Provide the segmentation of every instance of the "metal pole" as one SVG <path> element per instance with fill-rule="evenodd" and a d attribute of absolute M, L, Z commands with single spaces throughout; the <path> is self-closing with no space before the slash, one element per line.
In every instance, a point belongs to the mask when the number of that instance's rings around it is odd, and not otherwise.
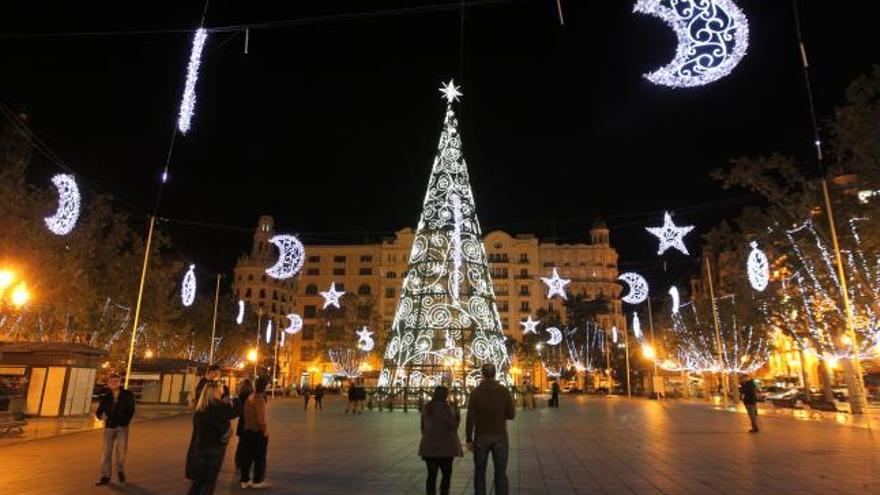
<path fill-rule="evenodd" d="M 628 331 L 624 331 L 625 356 L 626 366 L 626 380 L 627 394 L 628 398 L 632 397 L 631 389 L 630 376 L 630 363 L 628 347 Z"/>
<path fill-rule="evenodd" d="M 272 399 L 275 395 L 275 390 L 277 387 L 277 364 L 279 344 L 280 340 L 278 337 L 284 330 L 280 328 L 272 334 L 275 339 L 275 348 L 273 366 L 273 378 Z"/>
<path fill-rule="evenodd" d="M 217 274 L 217 277 L 215 289 L 215 295 L 213 315 L 212 326 L 212 330 L 210 343 L 209 360 L 209 364 L 213 364 L 214 360 L 213 358 L 214 354 L 215 337 L 216 329 L 217 318 L 219 297 L 219 290 L 220 286 L 221 274 Z"/>
<path fill-rule="evenodd" d="M 647 300 L 648 306 L 648 313 L 649 325 L 651 336 L 651 344 L 654 350 L 655 354 L 654 358 L 652 359 L 653 363 L 653 370 L 655 377 L 658 373 L 657 356 L 657 349 L 654 330 L 653 320 L 652 313 L 651 298 L 649 296 Z M 653 389 L 653 377 L 652 379 L 652 391 Z"/>
<path fill-rule="evenodd" d="M 719 374 L 721 378 L 723 390 L 722 404 L 725 409 L 728 407 L 728 394 L 729 390 L 727 378 L 727 374 L 723 370 L 723 354 L 721 342 L 721 337 L 714 292 L 714 287 L 712 278 L 711 265 L 709 256 L 705 256 L 708 283 L 710 292 L 711 308 L 713 316 L 713 322 L 715 330 L 715 334 L 717 351 L 718 366 L 721 368 Z"/>
<path fill-rule="evenodd" d="M 259 345 L 261 338 L 261 325 L 262 311 L 262 307 L 259 307 L 258 312 L 258 324 L 256 328 L 256 332 L 255 349 L 256 358 L 254 364 L 254 378 L 256 381 L 258 374 L 257 366 L 259 361 Z"/>
<path fill-rule="evenodd" d="M 608 391 L 608 395 L 613 394 L 613 388 L 614 384 L 610 364 L 610 360 L 612 349 L 612 345 L 611 339 L 608 339 L 606 334 L 605 342 L 606 344 L 606 372 L 608 380 L 609 386 Z"/>
<path fill-rule="evenodd" d="M 145 251 L 136 305 L 127 363 L 124 387 L 126 390 L 129 384 L 135 344 L 136 338 L 136 334 L 139 322 L 146 276 L 154 228 L 156 218 L 154 214 L 150 218 L 147 241 L 145 247 Z"/>
<path fill-rule="evenodd" d="M 850 340 L 849 356 L 844 360 L 844 364 L 851 363 L 847 372 L 850 378 L 847 382 L 849 389 L 853 414 L 863 414 L 867 412 L 867 403 L 860 360 L 858 353 L 858 342 L 854 324 L 852 308 L 847 287 L 844 268 L 838 242 L 838 238 L 826 178 L 822 178 L 822 187 L 835 255 L 841 294 L 843 299 L 845 312 L 846 332 Z"/>

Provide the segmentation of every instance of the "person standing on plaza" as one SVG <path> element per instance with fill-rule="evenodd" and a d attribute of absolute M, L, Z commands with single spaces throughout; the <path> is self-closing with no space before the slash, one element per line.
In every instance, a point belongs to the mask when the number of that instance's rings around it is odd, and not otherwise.
<path fill-rule="evenodd" d="M 466 422 L 466 438 L 468 450 L 474 452 L 474 485 L 475 495 L 486 495 L 486 475 L 489 454 L 491 453 L 494 466 L 494 495 L 508 495 L 508 479 L 506 473 L 509 449 L 506 421 L 515 419 L 515 406 L 508 389 L 496 381 L 496 367 L 490 363 L 486 363 L 481 366 L 482 381 L 472 392 L 469 399 Z"/>
<path fill-rule="evenodd" d="M 227 398 L 223 397 L 224 392 L 222 386 L 215 382 L 207 382 L 202 390 L 202 394 L 198 400 L 193 418 L 193 436 L 195 440 L 192 459 L 187 462 L 193 464 L 186 469 L 192 477 L 192 483 L 188 492 L 189 495 L 210 495 L 214 493 L 216 483 L 225 455 L 227 444 L 232 432 L 231 421 L 236 415 L 237 411 L 232 402 Z"/>
<path fill-rule="evenodd" d="M 359 378 L 356 382 L 356 393 L 355 400 L 354 409 L 357 414 L 363 414 L 364 404 L 366 397 L 367 393 L 362 378 Z"/>
<path fill-rule="evenodd" d="M 220 377 L 220 366 L 213 364 L 207 367 L 203 376 L 196 385 L 195 394 L 193 404 L 196 405 L 201 398 L 203 390 L 208 384 L 217 383 Z M 194 480 L 195 475 L 191 470 L 194 465 L 195 447 L 195 429 L 193 429 L 187 453 L 187 458 L 185 470 L 185 478 L 188 480 Z M 223 390 L 223 398 L 228 398 L 228 389 L 224 385 Z"/>
<path fill-rule="evenodd" d="M 302 395 L 304 399 L 304 410 L 308 410 L 309 403 L 311 395 L 311 390 L 310 386 L 305 386 L 302 390 Z"/>
<path fill-rule="evenodd" d="M 250 395 L 244 405 L 244 429 L 241 440 L 244 444 L 241 461 L 241 475 L 240 480 L 242 488 L 265 488 L 269 486 L 265 481 L 267 454 L 268 436 L 267 407 L 265 393 L 268 381 L 266 377 L 257 377 L 254 393 Z M 253 478 L 251 478 L 251 466 L 253 466 Z"/>
<path fill-rule="evenodd" d="M 320 382 L 316 387 L 314 392 L 315 400 L 315 404 L 316 410 L 322 410 L 322 402 L 324 395 L 325 391 L 323 386 Z"/>
<path fill-rule="evenodd" d="M 96 413 L 97 418 L 104 421 L 103 449 L 101 459 L 101 477 L 95 485 L 99 486 L 108 484 L 111 480 L 112 458 L 114 449 L 116 454 L 116 468 L 118 480 L 122 484 L 126 483 L 125 470 L 124 466 L 129 436 L 129 426 L 135 411 L 135 402 L 134 395 L 129 391 L 122 388 L 120 375 L 113 373 L 108 376 L 107 382 L 108 390 L 101 398 Z"/>
<path fill-rule="evenodd" d="M 748 432 L 755 433 L 759 433 L 758 420 L 758 405 L 757 388 L 754 382 L 754 380 L 747 375 L 743 375 L 740 384 L 740 394 L 744 405 L 747 411 L 751 424 L 751 428 Z"/>
<path fill-rule="evenodd" d="M 432 399 L 422 408 L 421 419 L 421 439 L 419 447 L 419 454 L 425 462 L 428 470 L 426 485 L 426 495 L 436 495 L 436 482 L 438 470 L 442 473 L 442 477 L 440 491 L 441 495 L 449 495 L 452 472 L 453 458 L 463 456 L 458 431 L 460 423 L 460 413 L 448 403 L 449 390 L 443 386 L 439 386 L 434 389 Z"/>
<path fill-rule="evenodd" d="M 235 467 L 240 470 L 242 463 L 242 458 L 243 446 L 242 437 L 244 430 L 244 408 L 243 406 L 254 390 L 253 382 L 249 377 L 243 380 L 239 389 L 238 402 L 240 405 L 240 412 L 238 416 L 238 420 L 236 426 L 236 435 L 238 438 L 235 454 Z"/>
<path fill-rule="evenodd" d="M 559 401 L 560 387 L 558 381 L 554 381 L 551 387 L 551 394 L 550 407 L 559 408 Z"/>
<path fill-rule="evenodd" d="M 354 379 L 350 383 L 347 394 L 348 401 L 345 409 L 345 413 L 348 414 L 350 410 L 354 415 L 355 409 L 355 398 L 357 395 L 356 383 Z"/>

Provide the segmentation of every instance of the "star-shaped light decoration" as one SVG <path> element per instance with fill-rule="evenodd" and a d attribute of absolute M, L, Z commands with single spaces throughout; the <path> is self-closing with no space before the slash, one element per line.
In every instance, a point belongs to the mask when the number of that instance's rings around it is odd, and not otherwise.
<path fill-rule="evenodd" d="M 370 336 L 374 333 L 370 331 L 365 325 L 361 330 L 356 331 L 358 338 L 358 343 L 357 345 L 359 349 L 365 352 L 371 351 L 374 347 L 374 339 Z"/>
<path fill-rule="evenodd" d="M 537 334 L 536 328 L 539 322 L 539 321 L 532 320 L 532 318 L 530 314 L 526 320 L 519 322 L 523 327 L 523 335 L 531 333 L 532 334 Z"/>
<path fill-rule="evenodd" d="M 340 309 L 339 298 L 346 293 L 343 291 L 337 291 L 335 287 L 335 282 L 331 282 L 330 290 L 319 292 L 324 299 L 324 303 L 323 308 L 324 309 L 331 305 L 335 306 L 335 307 Z"/>
<path fill-rule="evenodd" d="M 454 80 L 450 78 L 450 81 L 441 87 L 439 90 L 444 96 L 448 103 L 458 101 L 458 97 L 463 95 L 459 90 L 460 87 L 454 85 Z"/>
<path fill-rule="evenodd" d="M 648 227 L 645 229 L 660 239 L 660 243 L 658 251 L 658 255 L 662 255 L 668 248 L 674 248 L 686 255 L 690 255 L 683 241 L 683 237 L 696 227 L 690 226 L 677 227 L 673 222 L 669 212 L 665 212 L 664 217 L 664 222 L 663 226 L 654 228 Z"/>
<path fill-rule="evenodd" d="M 569 284 L 572 280 L 560 278 L 556 267 L 554 267 L 552 277 L 549 278 L 545 277 L 541 277 L 541 280 L 547 285 L 549 290 L 546 298 L 551 299 L 554 295 L 558 295 L 563 299 L 567 300 L 567 298 L 564 287 Z"/>

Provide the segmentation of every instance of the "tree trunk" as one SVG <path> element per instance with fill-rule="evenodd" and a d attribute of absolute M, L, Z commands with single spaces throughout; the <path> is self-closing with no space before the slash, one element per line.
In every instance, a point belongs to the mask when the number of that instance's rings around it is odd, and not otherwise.
<path fill-rule="evenodd" d="M 834 399 L 832 385 L 833 378 L 831 374 L 832 370 L 831 371 L 827 365 L 827 363 L 824 359 L 820 359 L 818 367 L 821 386 L 826 402 L 830 402 Z"/>

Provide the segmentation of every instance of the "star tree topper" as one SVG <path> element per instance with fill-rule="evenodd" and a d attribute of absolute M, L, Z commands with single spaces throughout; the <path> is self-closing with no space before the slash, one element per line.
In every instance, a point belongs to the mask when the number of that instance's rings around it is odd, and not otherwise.
<path fill-rule="evenodd" d="M 696 227 L 690 226 L 677 227 L 673 222 L 669 212 L 665 212 L 664 217 L 664 222 L 663 226 L 654 228 L 648 227 L 645 229 L 659 239 L 660 243 L 657 255 L 661 255 L 670 248 L 674 248 L 686 255 L 690 255 L 683 241 L 683 237 Z"/>
<path fill-rule="evenodd" d="M 546 298 L 551 299 L 555 294 L 558 295 L 563 299 L 567 300 L 567 298 L 564 287 L 569 284 L 572 280 L 560 278 L 556 267 L 554 267 L 552 277 L 549 278 L 545 277 L 541 277 L 541 280 L 547 285 L 549 290 Z"/>
<path fill-rule="evenodd" d="M 323 308 L 324 309 L 331 305 L 335 306 L 336 308 L 340 308 L 339 299 L 341 296 L 345 294 L 345 291 L 337 291 L 335 287 L 335 282 L 331 282 L 331 285 L 328 291 L 321 291 L 320 293 L 324 299 L 324 303 Z"/>
<path fill-rule="evenodd" d="M 448 103 L 452 103 L 458 101 L 458 97 L 463 95 L 459 90 L 460 87 L 454 85 L 454 81 L 452 78 L 451 80 L 439 89 L 439 90 L 444 96 Z"/>
<path fill-rule="evenodd" d="M 537 334 L 536 328 L 539 322 L 539 321 L 532 320 L 532 318 L 530 314 L 527 319 L 520 322 L 523 327 L 523 335 L 530 333 L 533 334 Z"/>

